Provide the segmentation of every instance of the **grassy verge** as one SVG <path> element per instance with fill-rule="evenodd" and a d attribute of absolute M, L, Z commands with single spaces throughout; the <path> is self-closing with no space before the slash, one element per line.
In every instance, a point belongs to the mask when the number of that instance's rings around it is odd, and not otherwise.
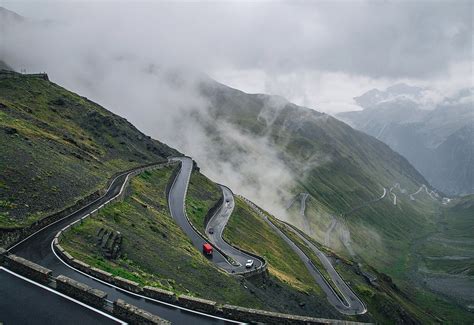
<path fill-rule="evenodd" d="M 186 198 L 186 211 L 190 220 L 197 229 L 203 234 L 205 233 L 204 223 L 206 215 L 211 208 L 215 205 L 222 195 L 222 192 L 218 185 L 209 180 L 207 177 L 194 170 L 191 175 L 190 181 Z"/>
<path fill-rule="evenodd" d="M 244 249 L 264 257 L 268 262 L 268 266 L 270 273 L 282 281 L 302 291 L 311 292 L 319 296 L 324 296 L 319 286 L 315 284 L 313 279 L 299 258 L 291 249 L 284 240 L 279 237 L 267 223 L 263 220 L 241 199 L 236 196 L 234 211 L 224 231 L 224 239 Z"/>
<path fill-rule="evenodd" d="M 308 245 L 292 230 L 286 225 L 275 218 L 269 215 L 268 216 L 271 221 L 288 237 L 306 254 L 317 268 L 321 274 L 333 289 L 340 297 L 344 297 L 339 290 L 334 284 L 329 274 L 322 264 L 318 257 Z M 316 246 L 320 246 L 316 242 L 307 236 L 305 237 Z"/>

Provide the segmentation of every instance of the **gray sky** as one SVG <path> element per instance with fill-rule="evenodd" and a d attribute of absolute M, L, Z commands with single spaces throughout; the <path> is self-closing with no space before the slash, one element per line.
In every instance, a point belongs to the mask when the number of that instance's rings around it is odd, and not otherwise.
<path fill-rule="evenodd" d="M 400 81 L 431 87 L 446 93 L 461 87 L 472 86 L 472 30 L 473 8 L 472 1 L 367 1 L 223 2 L 169 2 L 151 1 L 147 2 L 81 1 L 0 1 L 0 5 L 28 17 L 58 21 L 57 29 L 52 28 L 47 37 L 57 41 L 58 50 L 48 49 L 43 54 L 57 51 L 58 59 L 71 51 L 83 53 L 87 61 L 94 62 L 96 56 L 112 56 L 139 57 L 158 64 L 188 64 L 202 70 L 221 82 L 248 92 L 261 92 L 281 95 L 296 103 L 327 112 L 335 112 L 356 109 L 351 98 L 375 87 L 383 88 Z M 25 47 L 29 40 L 24 37 Z"/>

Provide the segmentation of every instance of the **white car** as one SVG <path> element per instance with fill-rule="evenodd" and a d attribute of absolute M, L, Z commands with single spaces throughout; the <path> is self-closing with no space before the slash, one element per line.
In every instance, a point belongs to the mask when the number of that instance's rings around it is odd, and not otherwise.
<path fill-rule="evenodd" d="M 254 260 L 247 260 L 246 265 L 245 263 L 246 268 L 251 268 L 254 264 Z"/>

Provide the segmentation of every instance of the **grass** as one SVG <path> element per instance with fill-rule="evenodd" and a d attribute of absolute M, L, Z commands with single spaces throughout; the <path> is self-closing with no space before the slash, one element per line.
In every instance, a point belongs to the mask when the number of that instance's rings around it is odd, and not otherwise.
<path fill-rule="evenodd" d="M 474 311 L 468 311 L 468 306 L 474 302 L 474 297 L 471 289 L 474 284 L 474 241 L 472 235 L 474 228 L 474 196 L 470 195 L 456 200 L 449 205 L 440 207 L 435 224 L 431 232 L 414 241 L 409 263 L 411 280 L 418 283 L 415 297 L 416 301 L 423 305 L 433 309 L 433 313 L 450 322 L 457 323 L 472 323 L 474 319 Z"/>
<path fill-rule="evenodd" d="M 163 161 L 168 155 L 177 154 L 174 150 L 144 135 L 124 119 L 113 114 L 98 105 L 51 82 L 26 75 L 18 75 L 18 78 L 0 78 L 0 147 L 2 151 L 0 158 L 0 201 L 11 203 L 0 205 L 0 228 L 24 227 L 46 216 L 61 210 L 82 198 L 105 186 L 108 179 L 116 172 L 153 161 Z"/>
<path fill-rule="evenodd" d="M 324 296 L 320 287 L 316 284 L 304 265 L 299 258 L 286 243 L 283 239 L 280 238 L 266 222 L 262 219 L 240 198 L 236 196 L 234 210 L 224 231 L 224 239 L 240 247 L 263 257 L 267 260 L 270 273 L 282 281 L 302 291 L 310 292 L 319 296 Z"/>
<path fill-rule="evenodd" d="M 274 217 L 267 214 L 271 221 L 293 242 L 306 254 L 317 268 L 321 274 L 326 280 L 333 288 L 335 292 L 337 292 L 341 297 L 341 293 L 339 290 L 334 284 L 331 278 L 319 259 L 312 249 L 297 235 L 286 225 Z M 306 235 L 306 239 L 310 240 L 315 246 L 320 247 L 320 245 Z"/>
<path fill-rule="evenodd" d="M 205 228 L 204 226 L 205 218 L 208 212 L 219 200 L 222 196 L 222 191 L 218 186 L 201 173 L 193 171 L 191 175 L 190 181 L 186 198 L 186 212 L 190 220 L 197 229 L 203 234 L 205 234 Z"/>

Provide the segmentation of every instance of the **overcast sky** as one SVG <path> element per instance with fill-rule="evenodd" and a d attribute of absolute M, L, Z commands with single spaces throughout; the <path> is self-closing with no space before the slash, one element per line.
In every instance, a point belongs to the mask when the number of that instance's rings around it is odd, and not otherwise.
<path fill-rule="evenodd" d="M 0 1 L 0 5 L 27 17 L 52 20 L 61 27 L 50 36 L 56 39 L 58 49 L 50 48 L 46 51 L 64 54 L 64 48 L 82 51 L 87 58 L 89 48 L 101 49 L 101 55 L 139 57 L 158 64 L 188 64 L 202 70 L 221 82 L 248 92 L 277 94 L 299 104 L 331 113 L 357 108 L 351 98 L 375 87 L 383 88 L 400 81 L 431 87 L 446 93 L 461 87 L 472 86 L 472 33 L 473 1 L 339 1 L 333 2 L 313 1 L 279 2 L 164 2 L 62 1 Z"/>

